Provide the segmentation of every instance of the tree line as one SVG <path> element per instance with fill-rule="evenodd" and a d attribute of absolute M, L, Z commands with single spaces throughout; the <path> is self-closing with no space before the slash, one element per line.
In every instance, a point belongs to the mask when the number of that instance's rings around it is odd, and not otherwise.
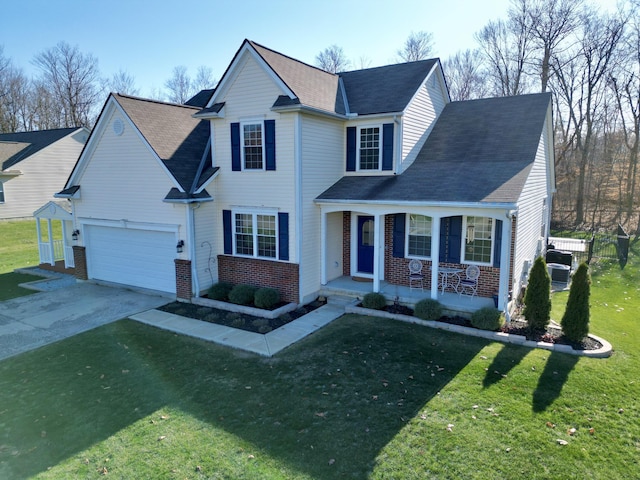
<path fill-rule="evenodd" d="M 555 226 L 587 229 L 608 228 L 620 222 L 631 232 L 640 233 L 640 189 L 638 178 L 638 158 L 640 147 L 640 0 L 621 0 L 615 13 L 603 11 L 591 0 L 512 0 L 504 18 L 488 22 L 475 36 L 475 46 L 443 59 L 443 69 L 452 100 L 466 100 L 494 96 L 506 96 L 549 91 L 553 97 L 556 181 L 553 210 Z M 106 79 L 101 77 L 96 57 L 62 42 L 38 54 L 32 61 L 39 73 L 30 79 L 0 48 L 0 132 L 6 132 L 93 125 L 107 90 L 138 96 L 135 79 L 123 70 Z M 151 98 L 182 103 L 203 88 L 211 88 L 216 85 L 210 68 L 200 67 L 195 77 L 190 77 L 185 67 L 177 66 L 165 84 L 165 90 L 152 93 Z M 337 44 L 317 53 L 315 64 L 331 73 L 369 67 L 372 61 L 365 55 L 351 61 Z M 428 31 L 411 32 L 397 52 L 397 62 L 422 60 L 433 56 L 433 37 Z"/>

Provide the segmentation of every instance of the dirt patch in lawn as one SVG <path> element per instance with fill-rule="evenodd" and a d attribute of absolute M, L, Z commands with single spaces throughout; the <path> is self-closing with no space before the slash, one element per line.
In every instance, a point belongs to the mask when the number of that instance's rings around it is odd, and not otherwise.
<path fill-rule="evenodd" d="M 325 301 L 315 300 L 307 304 L 273 319 L 269 319 L 241 313 L 187 303 L 177 302 L 173 302 L 158 308 L 158 310 L 211 323 L 213 323 L 256 333 L 265 334 L 270 332 L 297 319 L 326 304 Z"/>

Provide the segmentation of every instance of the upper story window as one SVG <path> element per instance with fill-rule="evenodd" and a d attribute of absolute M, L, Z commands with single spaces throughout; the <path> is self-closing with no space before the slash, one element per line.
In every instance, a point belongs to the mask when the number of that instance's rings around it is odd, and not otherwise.
<path fill-rule="evenodd" d="M 381 144 L 380 127 L 376 126 L 377 127 L 359 127 L 359 148 L 358 152 L 359 160 L 359 170 L 380 170 L 380 150 Z"/>
<path fill-rule="evenodd" d="M 432 218 L 427 216 L 416 214 L 409 214 L 407 221 L 408 221 L 407 250 L 409 256 L 429 258 L 431 257 L 432 223 Z"/>
<path fill-rule="evenodd" d="M 394 123 L 386 123 L 381 125 L 375 125 L 351 126 L 346 128 L 346 171 L 350 172 L 363 171 L 361 172 L 393 171 L 394 157 Z"/>
<path fill-rule="evenodd" d="M 464 229 L 465 239 L 463 250 L 463 262 L 470 262 L 484 264 L 492 264 L 492 259 L 493 246 L 492 243 L 494 222 L 492 218 L 475 216 L 466 216 Z"/>
<path fill-rule="evenodd" d="M 243 163 L 243 168 L 247 170 L 252 169 L 262 170 L 264 164 L 263 133 L 263 128 L 262 122 L 257 123 L 242 123 L 243 143 L 242 147 Z"/>
<path fill-rule="evenodd" d="M 231 148 L 231 161 L 232 171 L 254 170 L 252 171 L 261 170 L 272 171 L 276 170 L 276 165 L 275 120 L 256 121 L 248 120 L 241 122 L 235 122 L 230 124 Z"/>

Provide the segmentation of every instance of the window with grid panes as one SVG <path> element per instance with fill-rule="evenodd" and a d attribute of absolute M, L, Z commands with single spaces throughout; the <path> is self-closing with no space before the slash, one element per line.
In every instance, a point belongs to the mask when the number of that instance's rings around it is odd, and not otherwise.
<path fill-rule="evenodd" d="M 235 253 L 239 255 L 243 255 L 268 258 L 276 258 L 277 252 L 277 230 L 276 215 L 245 213 L 235 213 Z"/>
<path fill-rule="evenodd" d="M 243 124 L 243 144 L 244 169 L 263 169 L 263 132 L 262 123 L 252 123 L 248 124 Z"/>
<path fill-rule="evenodd" d="M 380 166 L 380 127 L 364 127 L 360 129 L 359 156 L 359 166 L 360 170 L 378 170 Z"/>
<path fill-rule="evenodd" d="M 432 218 L 427 216 L 415 214 L 410 214 L 408 217 L 408 243 L 407 250 L 409 256 L 424 257 L 431 257 L 431 236 Z"/>
<path fill-rule="evenodd" d="M 468 262 L 483 263 L 487 264 L 491 263 L 493 228 L 493 219 L 488 217 L 466 216 L 466 223 L 464 249 L 464 261 Z"/>

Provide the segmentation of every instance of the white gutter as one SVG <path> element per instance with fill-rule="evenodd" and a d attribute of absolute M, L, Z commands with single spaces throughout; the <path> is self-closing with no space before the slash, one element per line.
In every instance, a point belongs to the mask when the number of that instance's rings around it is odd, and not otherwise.
<path fill-rule="evenodd" d="M 303 202 L 302 195 L 302 132 L 301 117 L 299 113 L 295 119 L 294 163 L 295 175 L 295 193 L 296 225 L 295 229 L 296 241 L 296 253 L 298 260 L 299 275 L 298 284 L 298 302 L 302 303 L 303 269 L 301 258 L 302 256 L 302 231 L 303 217 L 302 206 Z M 291 251 L 289 259 L 291 262 Z"/>
<path fill-rule="evenodd" d="M 470 202 L 429 202 L 407 201 L 385 200 L 355 200 L 319 199 L 315 198 L 313 202 L 320 204 L 353 205 L 397 206 L 399 205 L 406 206 L 429 207 L 451 207 L 497 209 L 517 209 L 517 203 L 512 203 L 490 202 L 486 203 Z"/>

